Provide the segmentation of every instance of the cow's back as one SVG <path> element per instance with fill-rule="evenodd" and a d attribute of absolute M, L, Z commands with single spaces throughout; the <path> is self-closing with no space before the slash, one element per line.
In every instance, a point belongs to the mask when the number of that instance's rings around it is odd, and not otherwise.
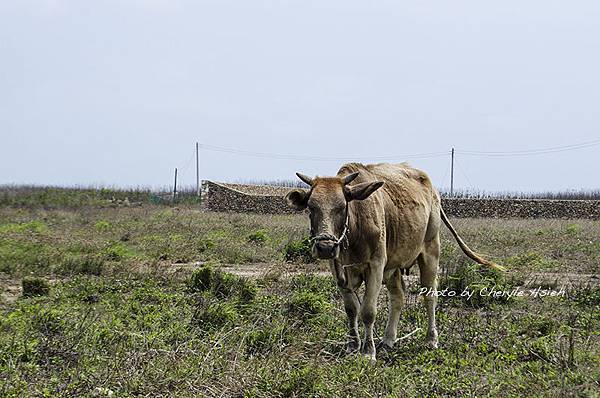
<path fill-rule="evenodd" d="M 340 168 L 338 175 L 345 175 L 359 171 L 359 176 L 354 183 L 358 183 L 377 180 L 385 182 L 383 187 L 376 192 L 377 197 L 355 204 L 359 213 L 377 217 L 383 217 L 385 223 L 388 264 L 396 266 L 405 266 L 410 265 L 421 251 L 431 214 L 434 209 L 439 212 L 439 197 L 426 173 L 412 167 L 405 163 L 397 164 L 389 164 L 385 163 L 364 165 L 359 163 L 349 163 Z"/>

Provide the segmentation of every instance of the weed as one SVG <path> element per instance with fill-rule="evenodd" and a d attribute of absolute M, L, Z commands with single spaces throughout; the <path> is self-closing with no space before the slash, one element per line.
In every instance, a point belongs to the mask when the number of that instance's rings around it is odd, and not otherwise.
<path fill-rule="evenodd" d="M 40 296 L 48 295 L 50 291 L 50 286 L 48 282 L 44 278 L 36 277 L 24 277 L 22 280 L 22 291 L 23 297 L 27 297 Z"/>
<path fill-rule="evenodd" d="M 510 300 L 506 297 L 497 297 L 490 293 L 496 291 L 508 291 L 512 288 L 505 280 L 503 274 L 499 271 L 493 269 L 483 268 L 479 265 L 465 260 L 459 262 L 456 270 L 445 278 L 439 286 L 438 290 L 447 290 L 455 293 L 454 299 L 460 300 L 466 305 L 473 307 L 486 307 L 493 303 L 506 303 Z M 471 292 L 471 295 L 462 295 L 461 293 L 466 291 Z M 447 295 L 445 297 L 452 297 Z"/>
<path fill-rule="evenodd" d="M 288 312 L 304 319 L 309 319 L 326 311 L 329 307 L 329 301 L 322 295 L 308 291 L 300 291 L 294 293 L 288 303 Z"/>
<path fill-rule="evenodd" d="M 133 256 L 132 250 L 130 249 L 121 242 L 112 242 L 109 246 L 105 248 L 103 254 L 106 259 L 110 261 L 119 261 Z"/>
<path fill-rule="evenodd" d="M 300 261 L 305 263 L 309 263 L 314 261 L 313 256 L 312 258 L 311 243 L 309 237 L 305 237 L 304 239 L 292 241 L 287 244 L 284 249 L 284 260 L 287 262 L 295 262 Z"/>
<path fill-rule="evenodd" d="M 294 397 L 298 396 L 305 397 L 318 397 L 323 392 L 324 388 L 320 371 L 316 368 L 308 366 L 292 370 L 288 379 L 284 381 L 280 388 L 280 392 L 283 397 Z"/>
<path fill-rule="evenodd" d="M 265 243 L 270 239 L 266 230 L 258 230 L 248 235 L 248 242 L 252 243 L 261 244 Z"/>
<path fill-rule="evenodd" d="M 286 332 L 286 325 L 283 323 L 270 323 L 261 327 L 251 330 L 246 338 L 246 349 L 248 354 L 253 355 L 266 353 L 266 355 L 275 351 L 280 351 L 283 346 L 291 341 L 290 337 Z"/>
<path fill-rule="evenodd" d="M 106 231 L 110 229 L 111 228 L 111 224 L 107 221 L 103 220 L 99 220 L 94 224 L 94 228 L 100 231 Z"/>
<path fill-rule="evenodd" d="M 199 268 L 194 270 L 187 283 L 188 291 L 192 293 L 196 293 L 209 292 L 216 297 L 220 299 L 226 299 L 236 297 L 242 303 L 248 303 L 254 300 L 259 290 L 254 281 L 215 269 L 212 264 L 206 263 Z"/>
<path fill-rule="evenodd" d="M 188 290 L 193 293 L 198 292 L 203 292 L 211 289 L 214 274 L 214 270 L 211 264 L 204 264 L 199 268 L 193 271 L 188 281 Z"/>
<path fill-rule="evenodd" d="M 538 252 L 534 251 L 529 251 L 506 259 L 505 261 L 506 265 L 510 268 L 524 268 L 530 270 L 546 270 L 557 266 L 554 260 L 547 258 Z"/>
<path fill-rule="evenodd" d="M 219 329 L 225 326 L 233 325 L 240 316 L 236 308 L 232 303 L 226 302 L 222 302 L 209 305 L 205 308 L 200 310 L 193 318 L 194 323 L 204 330 L 212 330 Z"/>
<path fill-rule="evenodd" d="M 59 271 L 64 274 L 78 274 L 101 275 L 105 265 L 105 261 L 103 256 L 86 254 L 84 255 L 70 255 L 64 258 L 59 268 Z"/>
<path fill-rule="evenodd" d="M 329 298 L 337 297 L 339 292 L 336 284 L 333 278 L 312 274 L 299 274 L 294 276 L 289 280 L 290 290 L 295 292 L 302 291 L 308 291 L 313 293 L 322 295 Z"/>
<path fill-rule="evenodd" d="M 595 306 L 600 306 L 600 286 L 585 286 L 578 289 L 569 295 L 580 305 L 592 307 Z"/>
<path fill-rule="evenodd" d="M 571 224 L 568 224 L 565 228 L 565 232 L 570 235 L 578 235 L 581 231 L 581 227 L 579 224 L 575 223 Z"/>

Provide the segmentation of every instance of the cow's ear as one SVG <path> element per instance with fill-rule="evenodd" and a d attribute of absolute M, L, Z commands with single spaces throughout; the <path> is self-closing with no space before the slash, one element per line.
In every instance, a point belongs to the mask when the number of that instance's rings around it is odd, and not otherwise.
<path fill-rule="evenodd" d="M 345 196 L 348 201 L 355 200 L 361 200 L 365 199 L 382 186 L 383 186 L 384 182 L 380 181 L 373 182 L 367 182 L 345 187 Z"/>
<path fill-rule="evenodd" d="M 310 196 L 308 191 L 303 189 L 294 189 L 286 194 L 285 199 L 289 206 L 297 210 L 301 210 L 306 209 L 309 196 Z"/>

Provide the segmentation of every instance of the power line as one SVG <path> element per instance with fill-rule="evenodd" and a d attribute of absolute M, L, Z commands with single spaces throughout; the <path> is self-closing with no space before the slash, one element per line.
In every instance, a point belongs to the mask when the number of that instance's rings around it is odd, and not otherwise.
<path fill-rule="evenodd" d="M 378 156 L 353 156 L 337 157 L 315 156 L 307 156 L 288 154 L 284 154 L 250 151 L 205 144 L 200 144 L 199 147 L 204 150 L 247 156 L 266 158 L 289 160 L 301 160 L 324 161 L 345 161 L 349 159 L 356 160 L 387 160 L 410 159 L 418 159 L 446 156 L 450 153 L 446 151 L 423 153 L 398 155 Z"/>
<path fill-rule="evenodd" d="M 455 162 L 457 165 L 459 169 L 465 178 L 468 184 L 472 190 L 476 190 L 474 186 L 459 162 L 455 160 Z"/>
<path fill-rule="evenodd" d="M 597 140 L 562 146 L 544 148 L 542 149 L 518 150 L 514 151 L 479 151 L 461 150 L 457 150 L 456 153 L 469 156 L 478 156 L 501 157 L 526 156 L 552 153 L 576 150 L 600 145 L 600 139 Z"/>
<path fill-rule="evenodd" d="M 409 154 L 403 154 L 380 156 L 338 156 L 334 157 L 286 154 L 267 152 L 252 151 L 206 144 L 199 144 L 199 148 L 209 151 L 234 154 L 244 156 L 285 160 L 316 161 L 334 161 L 361 160 L 374 161 L 414 159 L 420 159 L 440 157 L 449 155 L 450 151 L 444 151 Z M 600 139 L 589 141 L 575 144 L 537 149 L 506 151 L 486 151 L 464 150 L 455 150 L 455 153 L 468 156 L 497 157 L 509 157 L 539 155 L 544 154 L 576 150 L 600 145 Z"/>

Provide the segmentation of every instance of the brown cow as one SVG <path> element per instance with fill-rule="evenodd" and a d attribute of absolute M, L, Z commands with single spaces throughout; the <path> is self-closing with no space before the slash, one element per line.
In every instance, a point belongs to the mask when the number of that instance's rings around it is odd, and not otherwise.
<path fill-rule="evenodd" d="M 440 248 L 439 236 L 441 221 L 445 223 L 466 255 L 479 263 L 501 269 L 495 264 L 482 258 L 467 247 L 448 220 L 441 207 L 439 195 L 426 174 L 406 164 L 379 164 L 365 165 L 357 163 L 343 165 L 335 177 L 317 177 L 313 179 L 297 172 L 298 177 L 310 186 L 310 190 L 294 189 L 286 195 L 287 202 L 297 210 L 309 209 L 313 254 L 320 259 L 330 259 L 330 266 L 341 292 L 349 322 L 348 352 L 360 351 L 374 360 L 376 353 L 373 334 L 377 300 L 382 284 L 386 285 L 389 295 L 389 311 L 386 329 L 381 343 L 383 347 L 391 348 L 397 339 L 397 327 L 404 300 L 405 287 L 401 272 L 417 263 L 420 269 L 421 286 L 436 290 Z M 426 295 L 424 299 L 428 317 L 426 344 L 435 349 L 439 341 L 435 319 L 436 295 Z M 365 335 L 362 345 L 358 331 L 358 319 L 359 313 L 365 326 Z M 355 291 L 365 282 L 365 293 L 361 303 Z"/>

